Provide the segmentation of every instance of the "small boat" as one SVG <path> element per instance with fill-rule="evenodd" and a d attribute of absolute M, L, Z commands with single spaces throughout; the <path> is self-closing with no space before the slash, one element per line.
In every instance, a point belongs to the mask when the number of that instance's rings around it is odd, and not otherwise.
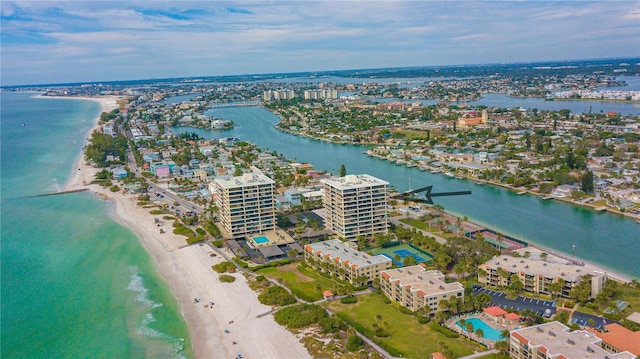
<path fill-rule="evenodd" d="M 446 172 L 445 175 L 452 178 L 455 176 L 450 172 Z"/>

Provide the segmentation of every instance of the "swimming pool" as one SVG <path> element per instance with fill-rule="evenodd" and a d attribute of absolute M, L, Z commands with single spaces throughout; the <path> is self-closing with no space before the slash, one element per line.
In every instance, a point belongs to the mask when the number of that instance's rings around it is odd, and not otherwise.
<path fill-rule="evenodd" d="M 497 329 L 493 328 L 487 324 L 483 320 L 476 318 L 470 318 L 465 320 L 465 324 L 464 326 L 457 320 L 456 325 L 466 332 L 466 323 L 473 323 L 473 328 L 474 334 L 477 329 L 483 329 L 483 338 L 495 341 L 500 341 L 504 339 L 501 336 L 501 331 Z"/>
<path fill-rule="evenodd" d="M 257 244 L 262 244 L 270 242 L 270 240 L 265 236 L 259 236 L 257 237 L 253 237 L 252 240 Z"/>

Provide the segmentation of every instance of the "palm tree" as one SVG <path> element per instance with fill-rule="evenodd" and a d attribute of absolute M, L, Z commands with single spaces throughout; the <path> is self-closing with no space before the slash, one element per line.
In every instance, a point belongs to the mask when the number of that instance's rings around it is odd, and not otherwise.
<path fill-rule="evenodd" d="M 484 333 L 483 329 L 479 328 L 475 330 L 475 333 L 478 339 L 479 339 L 484 337 Z"/>

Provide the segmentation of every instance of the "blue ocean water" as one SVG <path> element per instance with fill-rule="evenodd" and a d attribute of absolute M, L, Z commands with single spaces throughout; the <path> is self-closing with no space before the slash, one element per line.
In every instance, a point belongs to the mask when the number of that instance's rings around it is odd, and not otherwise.
<path fill-rule="evenodd" d="M 1 339 L 0 358 L 192 358 L 193 354 L 187 328 L 175 299 L 153 265 L 152 260 L 132 232 L 116 223 L 108 216 L 109 204 L 86 192 L 56 196 L 27 198 L 32 195 L 59 190 L 70 175 L 73 162 L 80 152 L 84 137 L 100 110 L 98 104 L 89 101 L 33 98 L 34 94 L 2 92 L 1 97 L 1 164 L 0 168 L 1 190 Z"/>

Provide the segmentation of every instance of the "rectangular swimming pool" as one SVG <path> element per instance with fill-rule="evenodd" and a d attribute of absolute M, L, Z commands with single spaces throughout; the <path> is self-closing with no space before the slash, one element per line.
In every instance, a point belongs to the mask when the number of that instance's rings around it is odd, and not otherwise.
<path fill-rule="evenodd" d="M 270 242 L 270 240 L 265 236 L 259 236 L 257 237 L 253 237 L 252 240 L 257 244 L 262 244 Z"/>
<path fill-rule="evenodd" d="M 495 341 L 500 341 L 504 339 L 501 336 L 501 331 L 490 326 L 482 320 L 477 318 L 470 318 L 465 320 L 465 323 L 471 323 L 473 326 L 473 330 L 474 334 L 477 329 L 482 329 L 483 333 L 483 338 Z M 466 324 L 463 326 L 458 320 L 455 324 L 463 330 L 466 331 Z"/>

